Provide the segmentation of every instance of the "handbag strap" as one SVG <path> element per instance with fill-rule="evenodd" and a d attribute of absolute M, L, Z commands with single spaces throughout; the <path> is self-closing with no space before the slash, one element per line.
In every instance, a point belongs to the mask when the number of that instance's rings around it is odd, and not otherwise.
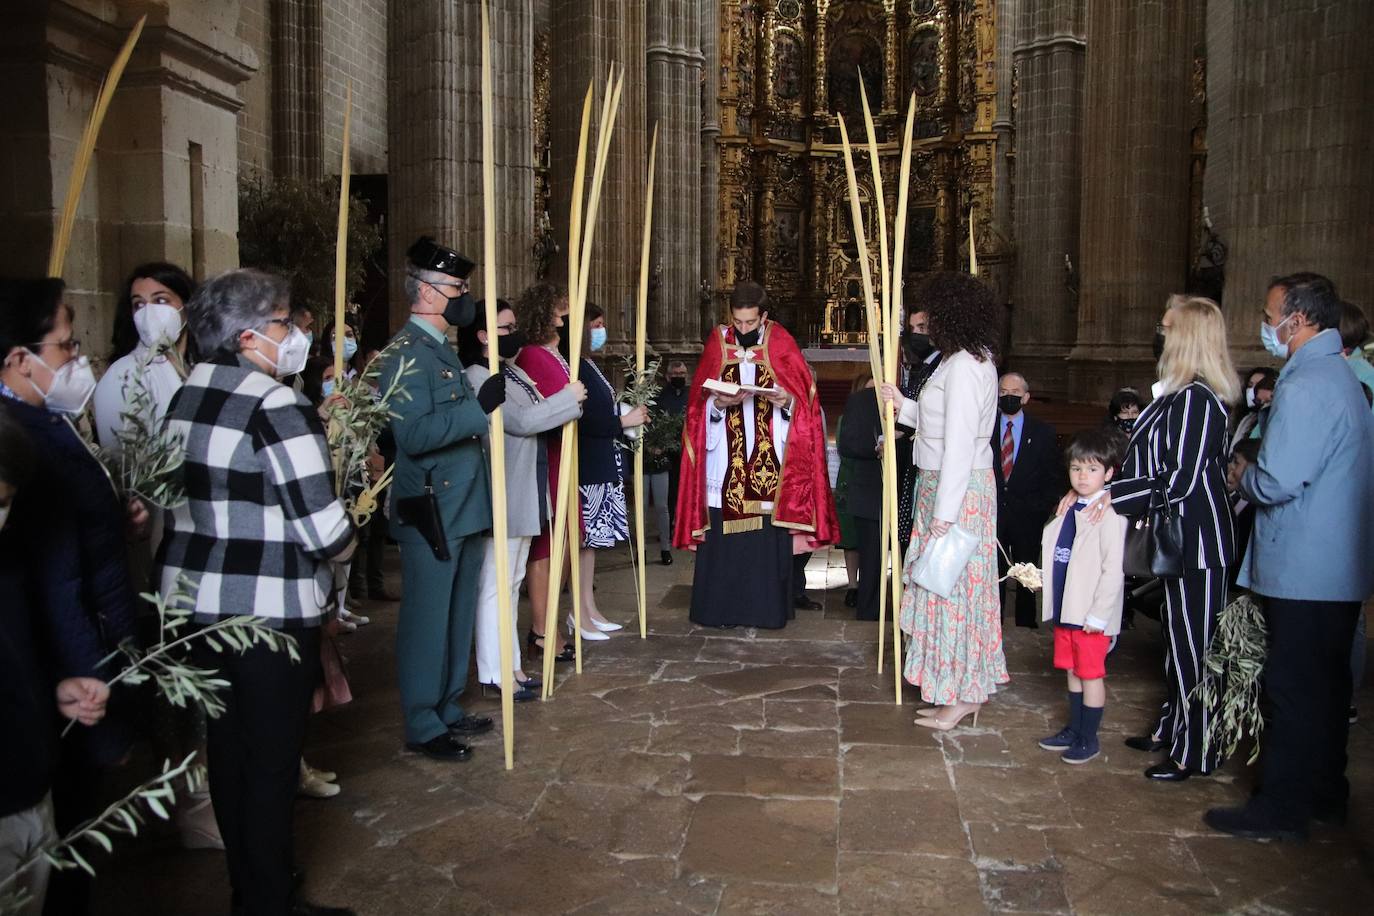
<path fill-rule="evenodd" d="M 426 469 L 424 487 L 426 495 L 433 495 L 432 476 L 432 469 Z"/>

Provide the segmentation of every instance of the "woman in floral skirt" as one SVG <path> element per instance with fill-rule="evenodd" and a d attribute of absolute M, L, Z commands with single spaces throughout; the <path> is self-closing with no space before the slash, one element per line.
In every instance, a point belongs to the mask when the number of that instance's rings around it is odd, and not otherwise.
<path fill-rule="evenodd" d="M 989 287 L 967 274 L 946 272 L 929 277 L 913 298 L 928 312 L 930 338 L 944 357 L 915 402 L 904 398 L 897 386 L 883 385 L 883 396 L 900 407 L 900 422 L 916 429 L 914 448 L 918 472 L 914 526 L 904 566 L 905 590 L 899 624 L 910 637 L 903 674 L 934 707 L 916 719 L 918 725 L 948 731 L 971 713 L 974 717 L 998 686 L 1009 681 L 1002 642 L 995 538 L 997 498 L 993 475 L 991 439 L 996 415 L 997 385 L 996 350 L 1001 338 L 1002 314 Z M 978 544 L 948 600 L 919 586 L 912 579 L 913 566 L 931 541 L 945 535 L 955 525 L 978 537 Z"/>

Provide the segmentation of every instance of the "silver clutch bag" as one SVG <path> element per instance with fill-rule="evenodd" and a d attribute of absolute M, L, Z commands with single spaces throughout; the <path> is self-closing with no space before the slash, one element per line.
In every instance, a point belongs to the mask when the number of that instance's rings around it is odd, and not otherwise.
<path fill-rule="evenodd" d="M 978 537 L 954 524 L 944 536 L 929 542 L 913 567 L 912 578 L 915 584 L 946 599 L 951 596 L 972 555 L 978 544 Z"/>

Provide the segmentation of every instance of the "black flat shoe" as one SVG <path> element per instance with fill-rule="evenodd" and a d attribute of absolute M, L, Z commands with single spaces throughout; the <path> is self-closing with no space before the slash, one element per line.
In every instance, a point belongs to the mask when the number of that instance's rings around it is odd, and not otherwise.
<path fill-rule="evenodd" d="M 673 557 L 671 552 L 667 550 L 663 550 L 661 553 L 661 565 L 666 566 L 671 566 L 673 563 Z"/>
<path fill-rule="evenodd" d="M 512 695 L 513 701 L 519 703 L 532 701 L 538 698 L 539 694 L 533 689 L 517 682 L 517 686 Z M 501 692 L 501 684 L 494 684 L 480 683 L 483 697 L 487 697 L 489 691 L 500 698 Z"/>
<path fill-rule="evenodd" d="M 1167 746 L 1165 742 L 1161 740 L 1157 740 L 1151 736 L 1133 736 L 1125 739 L 1124 744 L 1128 747 L 1135 750 L 1143 752 L 1154 753 L 1164 750 Z"/>
<path fill-rule="evenodd" d="M 1149 779 L 1166 782 L 1181 782 L 1190 778 L 1195 773 L 1191 768 L 1174 763 L 1171 759 L 1166 759 L 1146 769 L 1143 774 Z"/>
<path fill-rule="evenodd" d="M 848 608 L 857 608 L 857 588 L 849 588 L 846 592 L 843 601 L 844 606 Z"/>
<path fill-rule="evenodd" d="M 822 604 L 804 595 L 794 597 L 793 605 L 795 609 L 804 610 L 821 610 Z"/>
<path fill-rule="evenodd" d="M 432 759 L 448 762 L 459 762 L 468 760 L 472 754 L 469 746 L 459 741 L 452 734 L 446 733 L 422 743 L 412 743 L 408 742 L 405 746 L 407 750 L 424 755 Z"/>
<path fill-rule="evenodd" d="M 1203 815 L 1204 823 L 1215 830 L 1245 839 L 1294 841 L 1301 842 L 1307 838 L 1307 830 L 1303 827 L 1284 825 L 1249 807 L 1234 808 L 1212 808 Z"/>
<path fill-rule="evenodd" d="M 469 736 L 482 734 L 490 731 L 493 727 L 493 718 L 484 716 L 466 715 L 448 726 L 450 735 L 462 735 Z"/>
<path fill-rule="evenodd" d="M 527 646 L 531 654 L 543 655 L 544 649 L 542 642 L 544 635 L 536 634 L 531 629 L 527 634 Z M 575 648 L 570 644 L 565 644 L 563 651 L 554 657 L 556 662 L 571 662 L 575 660 Z M 541 681 L 538 686 L 543 686 Z"/>

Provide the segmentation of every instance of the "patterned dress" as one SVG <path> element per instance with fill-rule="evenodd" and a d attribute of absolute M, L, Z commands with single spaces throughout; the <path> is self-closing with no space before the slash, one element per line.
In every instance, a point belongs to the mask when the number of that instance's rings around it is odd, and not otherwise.
<path fill-rule="evenodd" d="M 999 685 L 1009 681 L 1003 648 L 995 539 L 997 496 L 992 469 L 974 469 L 956 524 L 981 539 L 949 600 L 915 585 L 911 573 L 928 539 L 941 472 L 920 470 L 916 487 L 914 529 L 903 567 L 905 589 L 900 615 L 900 628 L 910 637 L 903 674 L 910 683 L 920 687 L 923 700 L 942 705 L 985 702 Z"/>
<path fill-rule="evenodd" d="M 579 486 L 584 527 L 583 548 L 607 549 L 629 539 L 627 504 L 624 485 L 624 466 L 621 450 L 618 445 L 613 448 L 616 480 L 609 482 L 583 484 Z M 589 359 L 582 363 L 593 370 L 596 379 L 593 384 L 603 385 L 614 405 L 615 391 L 598 366 Z"/>

